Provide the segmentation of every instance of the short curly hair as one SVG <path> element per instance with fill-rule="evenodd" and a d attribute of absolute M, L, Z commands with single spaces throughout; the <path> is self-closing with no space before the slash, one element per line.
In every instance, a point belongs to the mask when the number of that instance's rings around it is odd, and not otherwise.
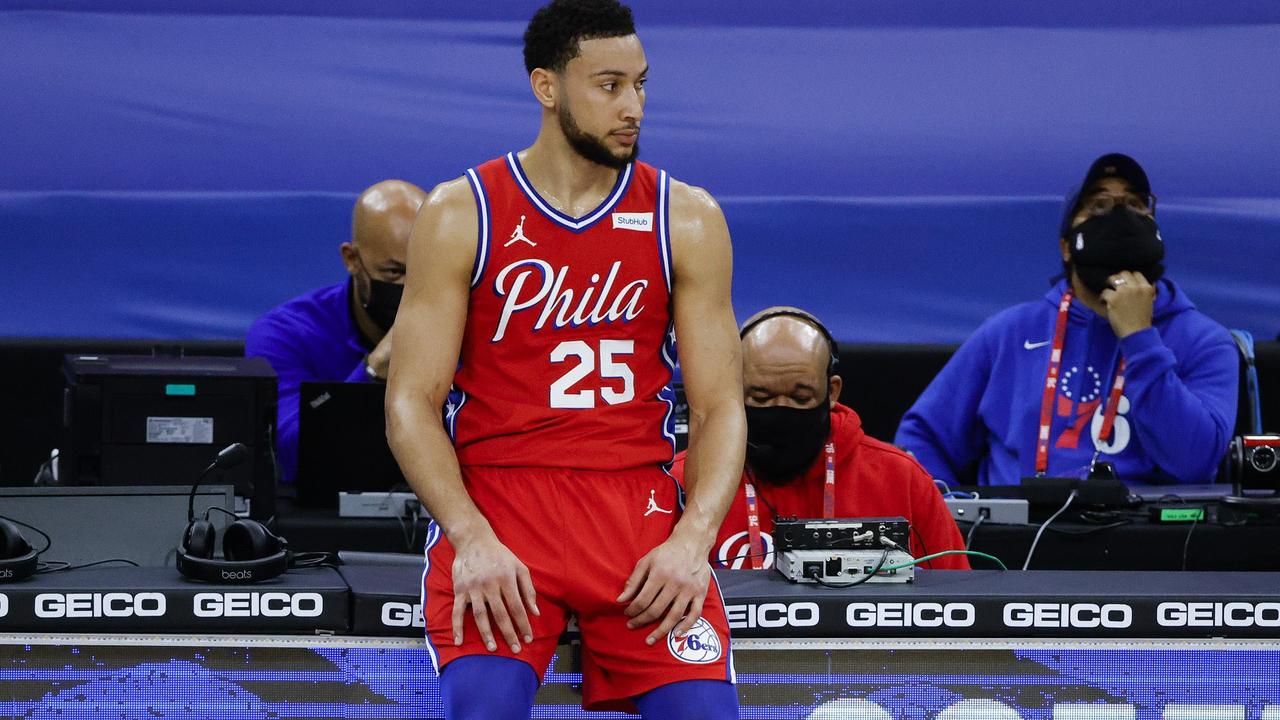
<path fill-rule="evenodd" d="M 561 73 L 571 59 L 578 56 L 580 40 L 619 37 L 636 34 L 631 9 L 615 0 L 554 0 L 534 13 L 524 35 L 524 59 L 527 72 L 542 68 Z"/>

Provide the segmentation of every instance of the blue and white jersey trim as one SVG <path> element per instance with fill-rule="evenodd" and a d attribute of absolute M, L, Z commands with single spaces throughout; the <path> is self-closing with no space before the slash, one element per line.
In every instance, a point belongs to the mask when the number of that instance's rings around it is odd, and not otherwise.
<path fill-rule="evenodd" d="M 669 175 L 664 171 L 660 171 L 658 185 L 657 225 L 659 233 L 660 254 L 662 262 L 664 278 L 669 295 L 673 289 L 672 260 L 669 227 Z"/>
<path fill-rule="evenodd" d="M 662 425 L 662 434 L 670 444 L 674 456 L 677 447 L 676 438 L 674 434 L 674 418 L 675 396 L 670 380 L 674 375 L 676 362 L 675 356 L 674 321 L 668 324 L 666 339 L 661 346 L 660 354 L 662 361 L 668 372 L 668 381 L 659 392 L 657 397 L 666 404 L 667 408 Z"/>
<path fill-rule="evenodd" d="M 507 153 L 506 158 L 513 176 L 530 202 L 547 218 L 566 228 L 575 232 L 580 232 L 604 217 L 625 194 L 631 180 L 633 165 L 629 164 L 620 172 L 614 187 L 603 203 L 590 213 L 580 218 L 573 218 L 553 208 L 541 198 L 525 175 L 514 153 Z"/>
<path fill-rule="evenodd" d="M 445 418 L 446 427 L 451 441 L 456 443 L 456 425 L 457 417 L 468 398 L 467 394 L 464 391 L 453 388 L 448 394 L 446 407 Z"/>
<path fill-rule="evenodd" d="M 726 680 L 732 684 L 736 684 L 736 669 L 733 661 L 731 632 L 725 639 L 726 667 L 727 665 Z M 712 567 L 712 582 L 721 601 L 721 605 L 727 614 L 727 607 L 718 579 L 715 574 L 714 567 Z"/>
<path fill-rule="evenodd" d="M 425 620 L 427 616 L 426 580 L 430 569 L 430 558 L 429 553 L 442 537 L 442 530 L 434 520 L 429 523 L 424 550 L 424 567 L 420 587 L 420 606 Z M 433 667 L 438 675 L 440 671 L 438 652 L 431 640 L 429 632 L 424 631 L 427 648 Z"/>
<path fill-rule="evenodd" d="M 489 207 L 482 183 L 474 169 L 467 169 L 466 174 L 476 199 L 479 230 L 477 240 L 477 247 L 471 283 L 472 288 L 476 287 L 479 283 L 486 265 L 489 245 L 490 245 L 490 222 Z"/>

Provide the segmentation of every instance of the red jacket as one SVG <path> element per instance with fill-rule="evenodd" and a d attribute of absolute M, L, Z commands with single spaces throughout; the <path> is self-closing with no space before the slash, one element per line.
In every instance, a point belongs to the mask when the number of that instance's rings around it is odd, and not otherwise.
<path fill-rule="evenodd" d="M 963 539 L 939 491 L 928 474 L 909 454 L 864 434 L 859 416 L 851 409 L 837 403 L 831 413 L 831 430 L 828 440 L 835 448 L 835 517 L 872 517 L 903 516 L 912 525 L 911 551 L 915 556 L 947 550 L 964 549 Z M 766 553 L 765 567 L 773 567 L 772 540 L 774 513 L 805 518 L 822 518 L 826 453 L 821 451 L 802 479 L 784 486 L 756 482 L 759 518 Z M 712 548 L 713 567 L 750 568 L 747 529 L 747 508 L 744 486 L 741 482 Z M 970 569 L 965 555 L 951 555 L 921 565 L 938 569 Z M 683 484 L 685 452 L 676 457 L 672 472 Z"/>

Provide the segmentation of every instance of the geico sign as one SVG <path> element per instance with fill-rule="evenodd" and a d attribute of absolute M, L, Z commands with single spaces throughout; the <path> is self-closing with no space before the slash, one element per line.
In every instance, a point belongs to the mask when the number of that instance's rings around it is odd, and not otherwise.
<path fill-rule="evenodd" d="M 1159 625 L 1169 627 L 1280 627 L 1280 603 L 1272 602 L 1255 603 L 1243 602 L 1193 602 L 1189 603 L 1177 602 L 1165 602 L 1157 606 L 1157 621 Z"/>
<path fill-rule="evenodd" d="M 425 627 L 422 605 L 397 602 L 385 602 L 382 607 L 381 620 L 383 625 L 389 627 Z"/>
<path fill-rule="evenodd" d="M 808 627 L 817 625 L 819 621 L 819 606 L 812 602 L 796 602 L 794 603 L 769 603 L 726 606 L 726 615 L 731 628 L 763 628 Z"/>
<path fill-rule="evenodd" d="M 166 599 L 162 593 L 154 592 L 133 593 L 111 592 L 107 593 L 43 593 L 36 596 L 34 602 L 34 614 L 40 618 L 92 618 L 155 617 L 164 616 L 166 609 Z"/>
<path fill-rule="evenodd" d="M 1089 603 L 1068 604 L 1064 603 L 1007 603 L 1002 611 L 1005 627 L 1018 628 L 1128 628 L 1132 623 L 1132 609 L 1127 604 L 1107 604 L 1101 605 Z"/>
<path fill-rule="evenodd" d="M 851 627 L 970 627 L 974 625 L 976 617 L 975 607 L 968 603 L 937 603 L 933 602 L 905 603 L 883 602 L 879 603 L 855 602 L 846 607 L 846 622 Z"/>
<path fill-rule="evenodd" d="M 193 615 L 204 618 L 225 617 L 319 617 L 323 611 L 323 599 L 320 594 L 311 592 L 290 593 L 278 592 L 206 592 L 196 594 L 193 599 Z"/>

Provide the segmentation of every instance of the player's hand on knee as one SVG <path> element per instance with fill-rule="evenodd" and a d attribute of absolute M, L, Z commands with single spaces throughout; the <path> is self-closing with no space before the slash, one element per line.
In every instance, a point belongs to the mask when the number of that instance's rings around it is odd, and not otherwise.
<path fill-rule="evenodd" d="M 532 632 L 526 609 L 536 615 L 540 614 L 536 602 L 536 596 L 528 569 L 518 558 L 495 537 L 457 548 L 453 565 L 454 597 L 452 624 L 455 645 L 462 645 L 466 608 L 470 606 L 480 637 L 489 651 L 496 651 L 497 645 L 493 630 L 493 624 L 514 653 L 521 652 L 520 638 L 526 643 L 532 642 Z"/>
<path fill-rule="evenodd" d="M 630 619 L 627 626 L 633 629 L 646 626 L 661 619 L 662 623 L 648 635 L 646 642 L 652 644 L 683 622 L 686 630 L 699 618 L 710 578 L 710 570 L 705 557 L 694 545 L 668 540 L 640 559 L 617 602 L 630 602 L 624 612 Z"/>

